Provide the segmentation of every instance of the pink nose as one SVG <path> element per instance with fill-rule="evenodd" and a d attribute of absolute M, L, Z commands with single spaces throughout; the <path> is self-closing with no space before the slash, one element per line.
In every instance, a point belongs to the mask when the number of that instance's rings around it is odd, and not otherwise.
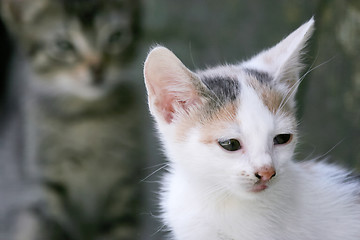
<path fill-rule="evenodd" d="M 265 166 L 261 168 L 255 173 L 255 175 L 259 180 L 264 181 L 268 181 L 273 178 L 276 174 L 274 167 L 270 166 Z"/>

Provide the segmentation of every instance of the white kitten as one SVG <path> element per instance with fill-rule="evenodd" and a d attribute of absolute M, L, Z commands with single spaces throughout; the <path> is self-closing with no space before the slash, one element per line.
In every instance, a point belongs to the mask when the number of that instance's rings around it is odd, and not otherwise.
<path fill-rule="evenodd" d="M 337 167 L 320 162 L 312 162 L 297 163 L 292 160 L 297 139 L 294 96 L 299 83 L 299 72 L 301 68 L 301 52 L 312 33 L 314 20 L 311 19 L 275 46 L 240 64 L 221 66 L 203 71 L 193 72 L 187 69 L 173 53 L 164 47 L 156 47 L 150 53 L 145 63 L 144 75 L 149 98 L 150 110 L 156 120 L 162 142 L 170 162 L 169 172 L 164 176 L 161 203 L 164 224 L 171 230 L 173 240 L 253 240 L 257 239 L 272 240 L 341 240 L 360 240 L 360 184 L 346 172 Z"/>

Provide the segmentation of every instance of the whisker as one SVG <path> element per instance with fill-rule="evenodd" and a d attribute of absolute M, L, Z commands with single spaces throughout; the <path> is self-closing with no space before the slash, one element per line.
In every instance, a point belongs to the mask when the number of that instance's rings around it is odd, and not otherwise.
<path fill-rule="evenodd" d="M 163 225 L 158 228 L 152 235 L 151 233 L 151 237 L 153 237 L 164 229 L 166 226 L 164 223 Z"/>
<path fill-rule="evenodd" d="M 150 169 L 161 166 L 165 164 L 168 164 L 166 163 L 160 163 L 158 164 L 146 167 L 142 168 L 145 169 L 143 170 Z"/>
<path fill-rule="evenodd" d="M 344 137 L 343 139 L 342 139 L 338 142 L 331 148 L 325 153 L 315 159 L 320 159 L 325 157 L 326 156 L 342 143 L 345 139 Z"/>
<path fill-rule="evenodd" d="M 139 181 L 142 182 L 143 182 L 149 178 L 156 173 L 169 166 L 169 164 L 165 163 L 163 164 L 165 165 L 161 167 L 154 171 L 150 174 L 144 178 Z"/>
<path fill-rule="evenodd" d="M 198 69 L 197 65 L 195 63 L 192 52 L 192 48 L 191 41 L 189 41 L 189 48 L 190 58 L 192 62 L 194 69 Z"/>
<path fill-rule="evenodd" d="M 280 109 L 278 110 L 282 110 L 283 106 L 285 106 L 288 100 L 289 99 L 291 98 L 293 93 L 297 91 L 293 91 L 296 87 L 297 89 L 307 74 L 311 72 L 313 69 L 313 67 L 318 58 L 318 54 L 312 63 L 308 68 L 307 70 L 296 82 L 287 92 L 282 100 L 280 104 Z M 288 94 L 291 93 L 290 95 Z"/>
<path fill-rule="evenodd" d="M 333 57 L 328 60 L 314 67 L 312 67 L 316 59 L 315 59 L 313 63 L 309 68 L 296 82 L 288 91 L 283 99 L 280 104 L 279 110 L 282 110 L 283 108 L 286 104 L 291 98 L 295 93 L 297 91 L 295 91 L 300 85 L 304 79 L 309 73 L 326 64 L 333 60 L 336 57 Z"/>

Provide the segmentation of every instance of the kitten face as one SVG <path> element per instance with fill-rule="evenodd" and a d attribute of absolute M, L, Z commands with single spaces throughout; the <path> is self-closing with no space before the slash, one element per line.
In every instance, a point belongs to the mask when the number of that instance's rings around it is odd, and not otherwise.
<path fill-rule="evenodd" d="M 195 184 L 200 184 L 206 195 L 211 196 L 224 196 L 224 194 L 253 197 L 275 188 L 277 182 L 286 175 L 285 171 L 287 162 L 292 158 L 296 140 L 295 102 L 294 97 L 299 82 L 300 60 L 301 52 L 312 32 L 313 20 L 311 19 L 274 47 L 262 52 L 249 60 L 237 65 L 221 66 L 203 71 L 193 72 L 187 69 L 175 55 L 166 48 L 158 47 L 151 51 L 145 63 L 144 71 L 145 81 L 148 92 L 150 110 L 155 119 L 168 156 L 173 168 L 171 172 L 178 174 Z"/>
<path fill-rule="evenodd" d="M 213 97 L 204 104 L 199 106 L 195 109 L 181 115 L 171 123 L 171 127 L 164 132 L 164 143 L 173 161 L 194 180 L 199 183 L 203 184 L 205 191 L 214 194 L 213 190 L 217 188 L 218 194 L 228 193 L 244 197 L 252 197 L 254 192 L 259 192 L 275 184 L 282 175 L 283 166 L 292 157 L 296 141 L 296 124 L 294 112 L 287 104 L 281 108 L 275 104 L 267 106 L 268 98 L 282 98 L 281 92 L 272 91 L 270 86 L 263 85 L 254 77 L 240 67 L 230 67 L 239 76 L 235 80 L 239 86 L 235 93 L 228 92 L 221 103 L 217 103 L 221 97 Z M 211 79 L 219 79 L 226 88 L 230 85 L 234 78 L 225 75 L 208 77 L 206 72 L 196 73 L 205 84 Z M 268 181 L 262 181 L 255 175 L 264 168 L 273 168 L 277 176 Z M 291 134 L 289 141 L 279 142 L 275 139 L 282 134 Z M 261 91 L 267 91 L 269 96 L 262 96 Z M 223 72 L 232 71 L 224 67 Z"/>
<path fill-rule="evenodd" d="M 35 0 L 25 4 L 26 6 L 17 5 L 15 1 L 6 1 L 4 3 L 4 10 L 8 18 L 9 26 L 13 27 L 27 53 L 36 74 L 37 87 L 56 93 L 67 93 L 87 97 L 97 97 L 107 92 L 124 79 L 122 79 L 124 66 L 130 55 L 133 46 L 136 22 L 137 1 L 124 0 L 101 1 L 94 0 L 88 1 Z"/>

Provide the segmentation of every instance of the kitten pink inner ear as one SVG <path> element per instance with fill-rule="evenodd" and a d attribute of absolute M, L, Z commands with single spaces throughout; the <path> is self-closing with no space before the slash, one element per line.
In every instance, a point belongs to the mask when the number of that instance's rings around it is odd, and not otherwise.
<path fill-rule="evenodd" d="M 145 62 L 144 71 L 145 84 L 147 88 L 150 108 L 152 113 L 155 117 L 159 117 L 168 123 L 172 122 L 175 115 L 179 110 L 183 110 L 187 111 L 191 106 L 201 101 L 193 81 L 197 79 L 197 76 L 185 67 L 183 63 L 169 50 L 163 47 L 155 47 L 149 54 Z"/>

